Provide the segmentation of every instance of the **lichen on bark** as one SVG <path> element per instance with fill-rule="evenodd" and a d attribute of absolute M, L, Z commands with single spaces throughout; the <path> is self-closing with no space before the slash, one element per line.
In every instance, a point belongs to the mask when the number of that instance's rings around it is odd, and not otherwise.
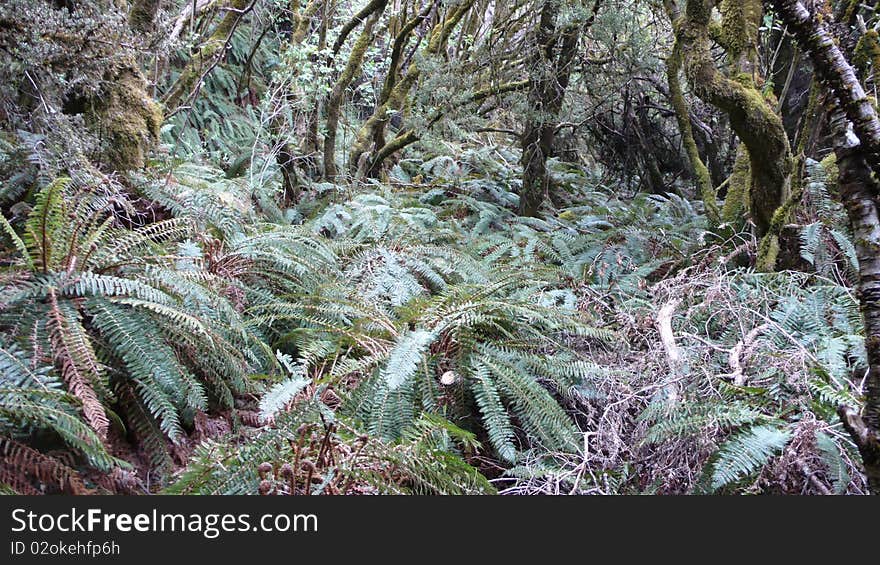
<path fill-rule="evenodd" d="M 828 190 L 832 192 L 837 192 L 839 189 L 839 168 L 837 162 L 837 157 L 835 153 L 829 153 L 820 163 L 826 176 L 825 181 Z"/>
<path fill-rule="evenodd" d="M 861 145 L 849 130 L 849 125 L 843 113 L 838 109 L 832 122 L 835 132 L 835 151 L 839 177 L 840 192 L 848 213 L 854 234 L 854 242 L 859 261 L 859 301 L 865 325 L 866 347 L 869 369 L 864 384 L 866 400 L 863 414 L 856 413 L 851 407 L 841 406 L 839 412 L 844 425 L 855 441 L 860 451 L 871 491 L 875 494 L 880 494 L 880 253 L 880 214 L 874 195 L 880 190 L 863 154 Z"/>

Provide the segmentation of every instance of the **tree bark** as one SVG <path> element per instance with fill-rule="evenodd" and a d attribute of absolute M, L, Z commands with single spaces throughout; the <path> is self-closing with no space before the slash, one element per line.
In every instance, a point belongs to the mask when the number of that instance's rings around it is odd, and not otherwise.
<path fill-rule="evenodd" d="M 880 175 L 880 120 L 873 104 L 867 95 L 853 68 L 846 59 L 829 30 L 823 18 L 814 17 L 798 0 L 772 0 L 772 4 L 779 16 L 795 36 L 802 50 L 808 52 L 820 81 L 834 94 L 861 143 L 863 154 L 873 172 Z"/>
<path fill-rule="evenodd" d="M 679 77 L 683 66 L 684 59 L 681 43 L 677 36 L 677 17 L 673 8 L 667 2 L 667 12 L 676 31 L 676 38 L 670 55 L 666 62 L 667 68 L 667 80 L 670 100 L 674 110 L 680 133 L 683 147 L 690 163 L 698 190 L 705 207 L 708 220 L 713 227 L 721 223 L 715 190 L 710 172 L 700 155 L 694 135 L 690 117 L 690 109 L 684 97 L 683 91 Z"/>
<path fill-rule="evenodd" d="M 769 230 L 774 212 L 787 200 L 792 166 L 791 150 L 782 120 L 754 84 L 755 66 L 749 59 L 753 38 L 738 38 L 737 33 L 746 31 L 730 29 L 722 33 L 731 61 L 738 69 L 735 78 L 727 77 L 717 69 L 711 51 L 710 34 L 711 14 L 717 0 L 688 0 L 679 33 L 683 51 L 685 71 L 694 92 L 700 98 L 726 113 L 736 134 L 748 150 L 751 176 L 749 191 L 749 209 L 758 237 L 763 237 Z M 755 34 L 761 18 L 761 0 L 748 0 L 749 10 L 742 6 L 725 3 L 727 10 L 736 7 L 736 19 L 732 15 L 727 18 L 728 25 L 747 25 L 754 28 Z M 747 16 L 748 21 L 744 23 L 739 20 Z M 754 8 L 757 3 L 757 15 Z"/>
<path fill-rule="evenodd" d="M 529 108 L 533 113 L 527 121 L 520 140 L 522 149 L 521 164 L 523 168 L 519 207 L 520 215 L 535 216 L 550 193 L 550 180 L 546 167 L 547 159 L 553 155 L 558 116 L 563 104 L 572 71 L 572 64 L 582 32 L 594 23 L 602 0 L 594 1 L 591 17 L 582 24 L 576 22 L 557 29 L 557 21 L 561 6 L 560 0 L 544 0 L 535 37 L 535 47 L 532 55 L 530 72 L 531 78 L 528 95 Z M 556 47 L 559 43 L 558 53 Z"/>
<path fill-rule="evenodd" d="M 356 177 L 362 176 L 367 170 L 372 143 L 377 137 L 377 132 L 386 125 L 390 118 L 391 114 L 402 109 L 406 103 L 410 92 L 420 78 L 421 72 L 418 65 L 414 64 L 409 66 L 405 74 L 399 81 L 395 82 L 388 95 L 387 100 L 377 106 L 373 113 L 361 127 L 351 150 L 349 160 L 349 169 L 351 174 Z M 424 52 L 427 57 L 437 56 L 446 46 L 450 36 L 465 15 L 472 7 L 476 0 L 466 0 L 451 8 L 451 12 L 445 21 L 438 23 L 433 29 Z"/>
<path fill-rule="evenodd" d="M 288 125 L 277 113 L 270 123 L 270 128 L 273 134 L 279 140 L 275 143 L 278 148 L 275 158 L 282 176 L 283 196 L 283 205 L 295 204 L 301 193 L 301 185 L 296 165 L 297 154 L 293 146 L 287 139 L 288 135 L 285 129 Z M 299 9 L 299 2 L 292 6 L 291 21 L 291 35 L 288 42 L 291 47 L 296 46 L 303 42 L 307 37 L 311 27 L 311 19 L 317 11 L 320 3 L 316 0 L 312 0 L 305 8 Z M 285 102 L 291 102 L 294 95 L 290 89 L 286 89 L 284 95 Z"/>
<path fill-rule="evenodd" d="M 129 25 L 134 31 L 144 32 L 154 31 L 155 21 L 161 4 L 161 0 L 136 0 L 132 5 L 129 15 Z"/>
<path fill-rule="evenodd" d="M 375 178 L 379 173 L 384 160 L 421 139 L 420 135 L 411 129 L 406 129 L 400 133 L 392 140 L 385 143 L 378 149 L 366 168 L 366 177 Z M 479 90 L 473 93 L 460 104 L 464 105 L 477 104 L 484 101 L 489 97 L 501 95 L 525 89 L 530 82 L 525 80 L 507 83 Z M 447 109 L 442 108 L 435 111 L 428 121 L 426 129 L 430 129 L 435 124 L 446 114 Z"/>
<path fill-rule="evenodd" d="M 373 29 L 384 10 L 387 0 L 376 3 L 376 9 L 368 18 L 361 33 L 352 50 L 345 67 L 333 88 L 327 102 L 327 112 L 326 133 L 324 141 L 324 177 L 333 182 L 337 176 L 337 170 L 335 160 L 336 139 L 342 103 L 346 91 L 363 65 L 364 56 L 373 38 Z"/>
<path fill-rule="evenodd" d="M 241 19 L 253 4 L 252 0 L 231 0 L 224 16 L 208 38 L 199 48 L 197 52 L 189 61 L 167 93 L 163 101 L 166 107 L 170 109 L 175 108 L 178 104 L 185 103 L 195 95 L 204 77 L 223 56 L 225 46 Z"/>
<path fill-rule="evenodd" d="M 863 416 L 851 407 L 839 407 L 839 413 L 844 425 L 857 444 L 861 455 L 871 491 L 875 494 L 880 494 L 880 252 L 880 217 L 876 201 L 872 194 L 877 194 L 877 183 L 871 172 L 859 141 L 852 132 L 851 126 L 840 111 L 832 123 L 835 135 L 835 150 L 839 172 L 839 189 L 851 222 L 860 269 L 859 297 L 862 314 L 864 319 L 869 370 L 866 382 L 866 402 Z"/>
<path fill-rule="evenodd" d="M 404 49 L 416 28 L 426 19 L 436 6 L 435 2 L 430 2 L 422 11 L 405 23 L 395 37 L 392 47 L 388 70 L 384 79 L 378 102 L 380 106 L 387 102 L 396 84 L 401 66 Z M 384 123 L 374 129 L 372 144 L 375 149 L 386 147 L 386 141 Z"/>
<path fill-rule="evenodd" d="M 361 23 L 368 19 L 375 12 L 384 10 L 388 0 L 371 0 L 368 4 L 351 18 L 343 27 L 334 43 L 332 50 L 334 56 L 338 54 L 350 33 Z"/>

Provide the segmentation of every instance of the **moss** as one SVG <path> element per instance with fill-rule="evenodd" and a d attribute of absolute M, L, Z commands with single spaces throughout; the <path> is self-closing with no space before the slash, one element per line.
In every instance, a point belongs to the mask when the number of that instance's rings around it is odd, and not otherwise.
<path fill-rule="evenodd" d="M 759 236 L 763 236 L 768 230 L 773 213 L 784 202 L 788 195 L 788 184 L 792 168 L 792 162 L 788 140 L 780 119 L 770 107 L 761 92 L 752 88 L 743 88 L 736 98 L 739 102 L 730 114 L 732 126 L 748 148 L 751 176 L 750 189 L 748 195 L 748 210 L 757 227 Z"/>
<path fill-rule="evenodd" d="M 215 58 L 222 56 L 222 49 L 238 21 L 242 16 L 242 12 L 247 8 L 249 0 L 232 0 L 229 4 L 230 8 L 205 42 L 200 46 L 198 51 L 189 61 L 174 83 L 165 99 L 165 104 L 170 108 L 174 107 L 183 102 L 188 98 L 201 77 L 204 70 Z"/>
<path fill-rule="evenodd" d="M 365 23 L 362 31 L 354 45 L 344 68 L 333 88 L 327 103 L 327 115 L 324 148 L 324 174 L 325 178 L 332 181 L 336 179 L 337 173 L 335 158 L 336 140 L 342 102 L 346 91 L 357 73 L 361 72 L 365 54 L 373 39 L 373 28 L 384 12 L 384 4 L 379 11 L 373 14 Z"/>
<path fill-rule="evenodd" d="M 800 129 L 797 134 L 798 143 L 796 153 L 799 155 L 804 155 L 808 153 L 812 143 L 811 139 L 818 112 L 821 89 L 820 84 L 814 77 L 811 82 L 807 107 L 803 114 L 804 118 Z"/>
<path fill-rule="evenodd" d="M 820 162 L 820 163 L 826 175 L 826 185 L 829 191 L 837 194 L 839 190 L 839 180 L 840 174 L 837 162 L 837 157 L 835 153 L 831 153 Z"/>
<path fill-rule="evenodd" d="M 708 34 L 711 40 L 712 40 L 719 44 L 723 44 L 725 40 L 723 29 L 721 23 L 713 20 L 709 24 L 707 28 Z"/>
<path fill-rule="evenodd" d="M 780 250 L 779 237 L 777 234 L 769 234 L 761 240 L 759 245 L 756 266 L 756 270 L 763 272 L 771 272 L 775 270 Z"/>
<path fill-rule="evenodd" d="M 843 17 L 841 21 L 845 23 L 851 24 L 855 22 L 858 11 L 861 4 L 861 0 L 848 0 L 848 4 L 846 6 Z M 822 10 L 818 10 L 818 16 L 820 17 L 824 16 L 823 19 L 831 17 L 831 10 L 827 2 L 820 3 L 820 8 L 824 8 L 825 14 L 821 14 Z"/>
<path fill-rule="evenodd" d="M 763 13 L 762 1 L 758 0 L 724 0 L 721 4 L 720 9 L 722 20 L 719 42 L 724 46 L 732 60 L 737 60 L 741 55 L 745 54 L 751 59 L 756 50 L 760 25 Z"/>
<path fill-rule="evenodd" d="M 160 6 L 161 0 L 137 0 L 132 3 L 131 10 L 129 14 L 129 24 L 132 29 L 138 31 L 150 31 L 153 29 L 155 20 Z"/>
<path fill-rule="evenodd" d="M 411 64 L 402 79 L 389 90 L 386 99 L 378 104 L 373 113 L 360 128 L 349 152 L 349 170 L 354 177 L 364 173 L 367 159 L 366 155 L 371 149 L 372 141 L 381 138 L 391 114 L 406 107 L 410 91 L 420 78 L 421 72 L 418 64 Z M 429 59 L 440 54 L 447 44 L 450 34 L 473 5 L 476 0 L 463 0 L 444 22 L 436 24 L 430 31 L 428 44 L 424 49 L 424 58 Z"/>
<path fill-rule="evenodd" d="M 715 65 L 707 30 L 713 2 L 696 0 L 687 2 L 685 21 L 682 25 L 680 34 L 685 60 L 685 71 L 696 95 L 729 115 L 732 128 L 748 150 L 750 157 L 749 212 L 756 226 L 757 235 L 762 238 L 769 229 L 773 213 L 787 199 L 792 166 L 791 151 L 782 120 L 751 80 L 755 70 L 754 64 L 736 64 L 733 79 L 721 73 Z M 731 206 L 739 206 L 735 201 L 727 206 L 728 219 L 732 213 Z M 756 17 L 757 12 L 748 12 L 749 17 Z M 739 187 L 734 187 L 734 197 L 738 188 L 744 186 L 741 182 Z M 761 6 L 752 6 L 756 11 Z M 728 15 L 728 26 L 732 21 Z"/>
<path fill-rule="evenodd" d="M 787 223 L 802 200 L 803 192 L 803 182 L 796 182 L 791 195 L 782 206 L 778 207 L 773 214 L 768 231 L 761 241 L 758 251 L 757 269 L 768 272 L 775 270 L 780 251 L 780 238 Z"/>
<path fill-rule="evenodd" d="M 714 227 L 720 223 L 720 218 L 715 190 L 712 181 L 710 172 L 701 158 L 694 136 L 690 120 L 690 112 L 687 102 L 684 97 L 679 77 L 683 63 L 683 57 L 680 43 L 677 38 L 671 54 L 667 61 L 667 82 L 670 93 L 670 99 L 676 115 L 683 146 L 690 162 L 700 194 L 701 199 L 703 200 L 709 222 Z"/>
<path fill-rule="evenodd" d="M 875 29 L 868 29 L 860 38 L 855 49 L 853 57 L 853 63 L 860 72 L 865 73 L 870 65 L 876 73 L 880 66 L 880 35 Z"/>
<path fill-rule="evenodd" d="M 115 74 L 106 78 L 106 85 L 97 98 L 92 101 L 90 110 L 87 114 L 87 121 L 98 134 L 104 145 L 103 159 L 113 170 L 122 171 L 141 167 L 145 164 L 147 153 L 152 145 L 158 140 L 164 117 L 161 108 L 146 92 L 146 81 L 139 71 L 132 65 L 117 70 Z"/>
<path fill-rule="evenodd" d="M 738 150 L 732 173 L 729 180 L 727 195 L 721 213 L 722 221 L 726 223 L 744 225 L 743 219 L 747 213 L 751 180 L 750 160 L 748 151 L 742 144 Z"/>
<path fill-rule="evenodd" d="M 732 80 L 744 86 L 745 87 L 754 89 L 756 86 L 754 75 L 750 73 L 741 72 L 733 76 Z"/>

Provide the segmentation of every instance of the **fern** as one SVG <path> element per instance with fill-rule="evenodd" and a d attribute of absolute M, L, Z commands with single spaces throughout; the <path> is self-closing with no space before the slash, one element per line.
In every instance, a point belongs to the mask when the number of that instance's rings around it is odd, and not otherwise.
<path fill-rule="evenodd" d="M 270 420 L 287 405 L 311 382 L 307 375 L 307 360 L 300 360 L 299 364 L 294 364 L 290 361 L 289 357 L 278 352 L 277 355 L 289 374 L 287 378 L 273 386 L 260 400 L 260 416 L 265 420 Z"/>
<path fill-rule="evenodd" d="M 402 335 L 389 355 L 383 371 L 382 377 L 385 381 L 389 391 L 393 391 L 401 387 L 408 382 L 418 369 L 427 348 L 436 337 L 432 332 L 423 330 L 415 330 Z"/>
<path fill-rule="evenodd" d="M 840 447 L 836 443 L 827 433 L 819 432 L 815 436 L 817 450 L 827 471 L 834 490 L 834 494 L 844 494 L 849 486 L 852 480 L 846 464 L 842 456 Z"/>
<path fill-rule="evenodd" d="M 788 443 L 791 438 L 791 432 L 785 428 L 769 425 L 755 426 L 734 435 L 720 447 L 710 462 L 707 470 L 711 477 L 711 488 L 716 491 L 738 482 L 761 470 L 771 458 L 778 454 Z"/>
<path fill-rule="evenodd" d="M 477 360 L 474 365 L 472 377 L 475 381 L 474 388 L 474 396 L 479 408 L 491 443 L 500 458 L 505 461 L 511 463 L 516 459 L 516 449 L 513 442 L 514 438 L 514 430 L 507 412 L 501 401 L 501 397 L 492 379 L 488 368 Z"/>

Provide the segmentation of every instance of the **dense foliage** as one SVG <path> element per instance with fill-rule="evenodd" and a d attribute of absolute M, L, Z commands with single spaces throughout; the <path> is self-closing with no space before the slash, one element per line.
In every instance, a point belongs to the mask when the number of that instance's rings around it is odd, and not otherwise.
<path fill-rule="evenodd" d="M 336 494 L 664 494 L 709 493 L 864 494 L 876 489 L 873 457 L 877 335 L 872 316 L 873 231 L 858 191 L 875 191 L 869 122 L 874 109 L 847 103 L 795 28 L 798 2 L 599 0 L 196 0 L 8 0 L 0 9 L 0 491 L 21 493 Z M 813 1 L 807 24 L 834 35 L 860 89 L 874 87 L 874 64 L 880 64 L 879 15 L 865 3 Z"/>

